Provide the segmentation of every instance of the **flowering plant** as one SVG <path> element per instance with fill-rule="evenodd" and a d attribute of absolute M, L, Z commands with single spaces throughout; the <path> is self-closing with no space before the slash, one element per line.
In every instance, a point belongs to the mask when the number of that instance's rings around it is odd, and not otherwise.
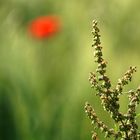
<path fill-rule="evenodd" d="M 133 73 L 136 72 L 136 67 L 131 66 L 127 72 L 125 73 L 123 77 L 119 79 L 117 84 L 115 88 L 111 87 L 111 82 L 109 78 L 106 74 L 107 63 L 104 59 L 103 57 L 101 44 L 100 39 L 99 29 L 97 26 L 97 21 L 93 20 L 93 29 L 92 31 L 94 44 L 93 42 L 92 47 L 94 47 L 94 53 L 95 61 L 98 65 L 96 71 L 96 73 L 92 72 L 90 74 L 89 80 L 91 84 L 91 88 L 92 87 L 97 91 L 96 95 L 100 97 L 101 103 L 105 111 L 109 112 L 110 113 L 110 117 L 115 121 L 115 125 L 118 126 L 118 129 L 110 128 L 102 121 L 98 118 L 92 106 L 87 102 L 86 101 L 85 107 L 85 111 L 87 115 L 90 119 L 93 125 L 94 125 L 98 128 L 105 134 L 105 138 L 109 137 L 113 137 L 116 140 L 121 138 L 121 140 L 140 140 L 140 133 L 138 130 L 138 125 L 136 122 L 136 118 L 137 116 L 136 111 L 136 107 L 140 102 L 140 87 L 139 87 L 135 90 L 131 90 L 127 92 L 129 101 L 127 112 L 124 114 L 119 111 L 120 106 L 118 102 L 119 101 L 119 97 L 122 93 L 123 95 L 123 90 L 124 86 L 131 82 Z M 97 133 L 93 131 L 92 138 L 93 140 L 97 140 Z"/>
<path fill-rule="evenodd" d="M 60 29 L 60 21 L 58 17 L 56 16 L 43 16 L 39 17 L 33 20 L 32 21 L 29 25 L 29 31 L 32 35 L 33 36 L 39 39 L 44 39 L 52 36 L 57 33 Z"/>

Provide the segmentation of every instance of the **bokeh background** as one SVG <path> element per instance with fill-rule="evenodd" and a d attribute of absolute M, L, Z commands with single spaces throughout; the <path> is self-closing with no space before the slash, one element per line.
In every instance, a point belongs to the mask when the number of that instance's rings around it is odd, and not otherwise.
<path fill-rule="evenodd" d="M 95 95 L 95 91 L 91 89 L 88 81 L 89 71 L 95 71 L 96 67 L 93 56 L 91 28 L 93 19 L 97 19 L 101 30 L 103 51 L 105 59 L 108 61 L 108 74 L 110 77 L 114 86 L 117 82 L 117 79 L 123 75 L 130 65 L 136 65 L 138 68 L 138 72 L 134 76 L 133 81 L 125 90 L 133 88 L 134 90 L 140 83 L 140 27 L 140 1 L 134 0 L 91 0 L 63 0 L 59 1 L 49 0 L 1 0 L 0 3 L 0 140 L 91 140 L 91 130 L 94 128 L 90 125 L 90 121 L 84 113 L 84 105 L 87 100 L 94 106 L 98 116 L 110 127 L 114 127 L 113 122 L 110 118 L 108 113 L 104 112 L 100 104 L 100 100 Z M 60 19 L 62 24 L 61 31 L 56 35 L 48 39 L 37 40 L 29 35 L 28 30 L 28 23 L 33 19 L 43 15 L 57 15 Z M 126 95 L 122 95 L 120 101 L 121 106 L 120 110 L 124 113 L 127 109 L 127 104 L 128 100 Z M 97 130 L 99 136 L 99 140 L 104 140 L 103 135 Z M 138 123 L 140 123 L 140 119 L 138 118 Z M 140 105 L 137 109 L 140 110 Z"/>

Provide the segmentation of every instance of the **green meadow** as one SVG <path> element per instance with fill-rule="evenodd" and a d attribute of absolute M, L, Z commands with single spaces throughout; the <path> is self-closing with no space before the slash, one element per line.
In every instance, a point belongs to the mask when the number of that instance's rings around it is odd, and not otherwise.
<path fill-rule="evenodd" d="M 95 96 L 95 91 L 91 88 L 88 79 L 90 71 L 95 71 L 96 65 L 94 62 L 91 31 L 92 27 L 92 19 L 98 19 L 104 56 L 108 63 L 107 72 L 114 87 L 119 79 L 131 65 L 137 66 L 137 73 L 135 73 L 131 84 L 125 88 L 125 90 L 134 89 L 138 87 L 140 83 L 140 28 L 140 14 L 139 1 L 125 0 L 106 0 L 108 1 L 100 0 L 63 0 L 59 1 L 51 0 L 40 0 L 36 1 L 32 0 L 1 0 L 0 3 L 0 140 L 90 140 L 93 127 L 91 124 L 84 111 L 84 105 L 87 100 L 91 103 L 100 119 L 104 121 L 108 126 L 113 127 L 113 122 L 108 113 L 103 110 L 98 97 Z M 40 16 L 48 16 L 50 15 L 55 15 L 59 17 L 62 25 L 60 31 L 54 36 L 44 39 L 38 39 L 31 37 L 28 31 L 28 26 L 30 21 Z M 127 95 L 123 94 L 120 100 L 121 107 L 120 110 L 124 113 L 127 109 L 128 100 Z M 104 140 L 104 136 L 98 130 L 99 140 Z M 140 106 L 138 106 L 136 111 L 140 112 Z M 137 118 L 138 124 L 140 124 L 140 118 Z"/>

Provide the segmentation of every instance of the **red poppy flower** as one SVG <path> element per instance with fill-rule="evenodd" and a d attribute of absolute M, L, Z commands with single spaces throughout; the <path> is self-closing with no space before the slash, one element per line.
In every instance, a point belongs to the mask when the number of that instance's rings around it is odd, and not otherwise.
<path fill-rule="evenodd" d="M 34 37 L 42 39 L 43 38 L 47 38 L 52 36 L 57 33 L 60 29 L 60 22 L 58 17 L 54 16 L 42 16 L 44 17 L 40 17 L 32 21 L 29 26 L 29 31 Z"/>

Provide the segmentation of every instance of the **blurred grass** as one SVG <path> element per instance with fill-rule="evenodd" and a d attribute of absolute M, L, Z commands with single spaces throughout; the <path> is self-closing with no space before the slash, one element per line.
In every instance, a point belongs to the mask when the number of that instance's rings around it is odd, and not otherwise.
<path fill-rule="evenodd" d="M 100 1 L 81 0 L 80 2 L 77 0 L 55 1 L 51 0 L 29 1 L 8 0 L 0 2 L 0 86 L 0 131 L 1 129 L 0 139 L 5 140 L 17 140 L 15 139 L 25 140 L 89 140 L 91 136 L 90 132 L 92 129 L 90 122 L 85 115 L 83 107 L 84 107 L 84 102 L 88 100 L 94 107 L 99 117 L 110 126 L 112 126 L 111 119 L 109 119 L 109 115 L 101 108 L 99 99 L 94 95 L 94 91 L 90 89 L 90 85 L 88 82 L 88 72 L 95 70 L 95 64 L 94 66 L 93 54 L 91 46 L 92 37 L 90 33 L 91 29 L 91 21 L 95 18 L 99 21 L 99 25 L 101 29 L 103 50 L 105 58 L 109 62 L 108 67 L 108 74 L 111 78 L 114 86 L 116 84 L 117 80 L 127 69 L 130 65 L 134 65 L 138 66 L 138 72 L 135 74 L 133 82 L 127 89 L 136 88 L 139 83 L 140 66 L 139 59 L 140 29 L 138 28 L 140 23 L 139 16 L 139 1 L 134 1 L 126 0 L 120 1 L 116 0 Z M 51 39 L 43 40 L 36 40 L 30 37 L 27 31 L 28 22 L 40 15 L 58 15 L 62 22 L 62 28 L 61 32 Z M 127 99 L 125 95 L 121 99 L 122 106 L 120 110 L 125 111 L 127 106 Z M 99 139 L 104 139 L 102 135 L 99 132 Z"/>

